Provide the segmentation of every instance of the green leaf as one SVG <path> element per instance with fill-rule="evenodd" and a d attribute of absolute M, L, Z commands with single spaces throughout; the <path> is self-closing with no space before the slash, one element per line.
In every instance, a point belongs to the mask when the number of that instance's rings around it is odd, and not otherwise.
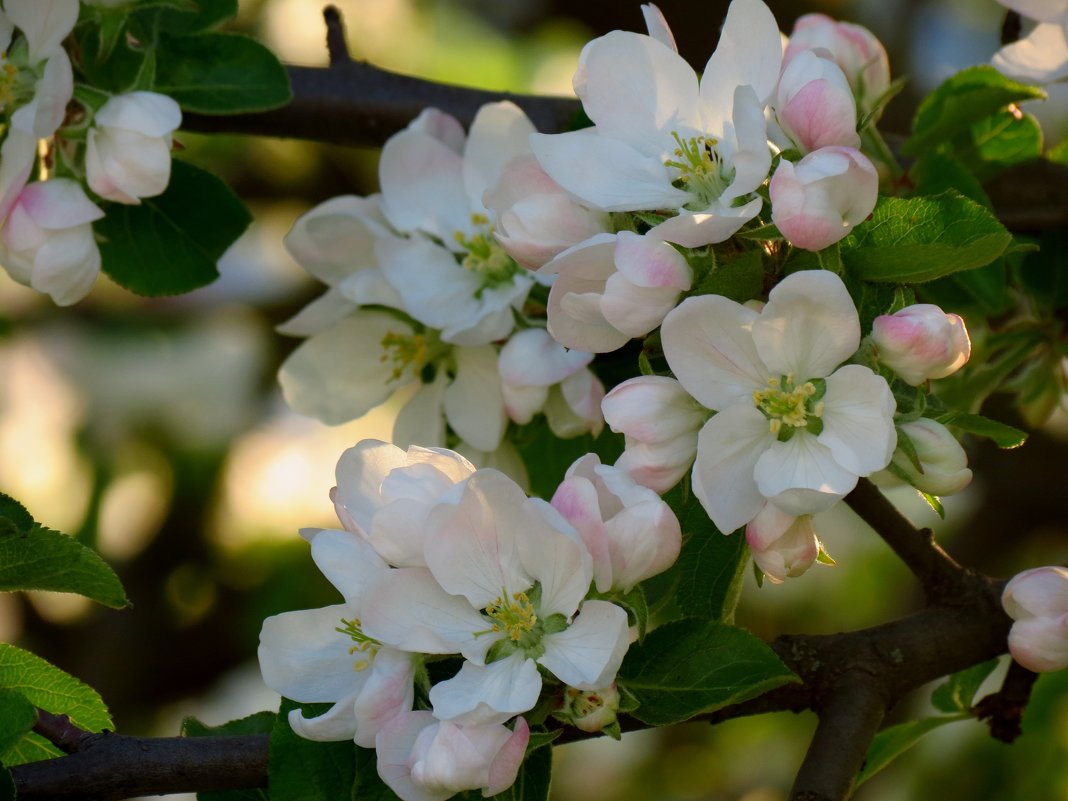
<path fill-rule="evenodd" d="M 98 732 L 113 725 L 107 709 L 98 693 L 77 679 L 33 654 L 11 645 L 0 642 L 0 687 L 18 692 L 34 706 L 55 714 L 66 714 L 75 725 L 87 731 Z M 31 732 L 21 738 L 6 754 L 4 764 L 10 766 L 60 754 L 57 749 L 38 735 Z"/>
<path fill-rule="evenodd" d="M 272 711 L 262 711 L 245 717 L 233 720 L 217 726 L 209 726 L 192 717 L 188 717 L 183 720 L 181 727 L 181 735 L 194 737 L 203 736 L 268 734 L 272 732 L 277 714 Z"/>
<path fill-rule="evenodd" d="M 917 489 L 918 494 L 939 517 L 944 520 L 945 518 L 945 511 L 943 505 L 938 497 L 922 490 Z"/>
<path fill-rule="evenodd" d="M 966 130 L 975 123 L 1003 109 L 1011 103 L 1029 99 L 1045 98 L 1045 92 L 1036 87 L 1014 81 L 1004 76 L 992 67 L 984 65 L 965 69 L 949 78 L 922 101 L 914 119 L 912 136 L 901 146 L 904 155 L 918 155 Z"/>
<path fill-rule="evenodd" d="M 98 554 L 71 537 L 38 525 L 26 536 L 13 536 L 0 538 L 0 592 L 31 589 L 76 593 L 113 608 L 122 608 L 130 604 L 116 574 Z"/>
<path fill-rule="evenodd" d="M 1009 167 L 1037 159 L 1042 156 L 1043 138 L 1041 126 L 1032 115 L 1014 109 L 1001 111 L 976 123 L 966 132 L 955 137 L 952 146 L 953 154 L 984 184 Z"/>
<path fill-rule="evenodd" d="M 613 464 L 623 450 L 623 437 L 613 432 L 606 426 L 598 437 L 586 434 L 570 439 L 560 439 L 552 433 L 544 417 L 540 416 L 528 424 L 516 429 L 513 440 L 529 472 L 531 493 L 546 500 L 550 499 L 563 479 L 568 468 L 576 459 L 590 452 L 598 454 L 603 464 Z"/>
<path fill-rule="evenodd" d="M 34 524 L 33 518 L 22 504 L 10 496 L 0 492 L 0 537 L 11 534 L 16 534 L 24 536 L 28 535 L 33 528 Z M 0 559 L 0 572 L 3 567 L 3 563 Z"/>
<path fill-rule="evenodd" d="M 106 216 L 93 225 L 100 244 L 104 271 L 119 284 L 141 295 L 152 296 L 180 294 L 210 283 L 218 276 L 216 262 L 251 222 L 251 215 L 238 198 L 221 179 L 188 163 L 175 160 L 168 189 L 158 197 L 144 199 L 140 205 L 111 204 Z"/>
<path fill-rule="evenodd" d="M 16 801 L 16 788 L 10 772 L 6 767 L 0 767 L 0 801 Z"/>
<path fill-rule="evenodd" d="M 728 259 L 718 259 L 693 294 L 715 294 L 723 296 L 740 303 L 760 296 L 763 292 L 764 278 L 764 268 L 760 250 L 748 250 Z"/>
<path fill-rule="evenodd" d="M 949 713 L 960 712 L 969 712 L 972 708 L 973 700 L 981 685 L 999 664 L 999 660 L 995 658 L 971 667 L 950 676 L 946 682 L 935 689 L 931 697 L 932 704 L 941 711 Z"/>
<path fill-rule="evenodd" d="M 951 189 L 987 208 L 991 208 L 991 203 L 978 178 L 957 158 L 952 155 L 936 150 L 926 152 L 917 159 L 910 170 L 910 177 L 915 187 L 914 195 L 921 196 L 937 195 Z"/>
<path fill-rule="evenodd" d="M 1012 236 L 987 209 L 951 190 L 934 197 L 900 198 L 880 198 L 871 218 L 855 228 L 842 244 L 842 258 L 854 275 L 868 281 L 910 283 L 925 282 L 960 271 L 982 266 L 995 260 L 1011 242 Z"/>
<path fill-rule="evenodd" d="M 193 36 L 161 39 L 158 50 L 154 91 L 169 95 L 185 110 L 207 114 L 233 114 L 266 111 L 287 104 L 292 97 L 287 72 L 271 51 L 255 40 L 238 34 L 218 33 L 204 33 Z"/>
<path fill-rule="evenodd" d="M 1045 156 L 1047 160 L 1061 165 L 1068 166 L 1068 137 L 1057 145 L 1048 150 Z"/>
<path fill-rule="evenodd" d="M 969 713 L 944 717 L 937 717 L 907 722 L 886 728 L 876 735 L 868 751 L 863 768 L 858 775 L 853 787 L 854 790 L 879 772 L 911 747 L 929 732 L 946 724 L 971 718 Z"/>
<path fill-rule="evenodd" d="M 195 0 L 195 2 L 180 3 L 170 2 L 158 4 L 165 7 L 137 12 L 139 23 L 146 27 L 157 26 L 161 30 L 173 35 L 185 35 L 199 32 L 215 26 L 235 16 L 238 11 L 238 0 Z"/>
<path fill-rule="evenodd" d="M 688 618 L 659 627 L 648 635 L 644 644 L 631 646 L 618 675 L 618 680 L 642 704 L 632 715 L 650 725 L 666 725 L 681 722 L 701 713 L 711 711 L 758 696 L 772 689 L 799 680 L 767 645 L 747 631 L 709 620 Z"/>
<path fill-rule="evenodd" d="M 1020 282 L 1029 292 L 1034 303 L 1045 309 L 1056 310 L 1068 306 L 1068 232 L 1063 228 L 1049 228 L 1042 232 L 1037 252 L 1026 253 L 1015 268 Z"/>
<path fill-rule="evenodd" d="M 355 801 L 398 801 L 397 797 L 393 792 L 382 780 L 377 771 L 377 758 L 375 749 L 367 749 L 356 747 L 355 752 L 355 779 L 352 789 L 351 798 Z M 339 796 L 338 801 L 349 796 Z"/>
<path fill-rule="evenodd" d="M 32 703 L 22 694 L 10 689 L 0 688 L 0 762 L 11 748 L 26 734 L 30 731 L 36 722 L 37 716 L 36 710 Z"/>
<path fill-rule="evenodd" d="M 1002 257 L 982 267 L 952 275 L 947 280 L 953 281 L 966 292 L 968 296 L 985 314 L 993 316 L 1006 312 L 1014 306 L 1017 301 L 1009 291 L 1006 258 Z"/>
<path fill-rule="evenodd" d="M 742 585 L 749 554 L 743 530 L 739 530 L 727 536 L 719 532 L 695 498 L 691 494 L 685 507 L 675 509 L 685 537 L 680 555 L 675 567 L 679 577 L 676 593 L 679 606 L 684 609 L 687 616 L 706 617 L 711 620 L 732 620 Z M 669 502 L 677 497 L 669 494 Z"/>
<path fill-rule="evenodd" d="M 294 733 L 288 722 L 289 711 L 302 707 L 306 717 L 316 716 L 330 708 L 328 704 L 297 704 L 284 697 L 271 734 L 268 768 L 268 786 L 270 798 L 288 801 L 334 801 L 351 798 L 356 772 L 356 745 L 350 740 L 339 742 L 318 742 L 307 740 Z"/>
<path fill-rule="evenodd" d="M 1027 433 L 1009 425 L 995 421 L 977 414 L 971 414 L 951 411 L 936 418 L 938 422 L 948 426 L 954 426 L 966 432 L 992 439 L 999 448 L 1010 449 L 1018 447 L 1027 439 Z"/>

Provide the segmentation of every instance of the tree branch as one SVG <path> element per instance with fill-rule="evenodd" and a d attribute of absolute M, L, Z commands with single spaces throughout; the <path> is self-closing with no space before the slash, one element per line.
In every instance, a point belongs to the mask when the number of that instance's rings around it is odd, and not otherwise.
<path fill-rule="evenodd" d="M 73 724 L 67 715 L 55 715 L 42 709 L 37 709 L 37 719 L 32 730 L 43 736 L 62 751 L 69 754 L 80 750 L 87 738 L 94 737 L 92 733 L 84 730 Z"/>
<path fill-rule="evenodd" d="M 1037 674 L 1012 661 L 999 691 L 986 696 L 975 706 L 979 719 L 986 720 L 991 730 L 991 736 L 1003 742 L 1012 743 L 1022 732 L 1021 725 L 1023 714 L 1030 700 L 1032 689 L 1038 678 Z"/>

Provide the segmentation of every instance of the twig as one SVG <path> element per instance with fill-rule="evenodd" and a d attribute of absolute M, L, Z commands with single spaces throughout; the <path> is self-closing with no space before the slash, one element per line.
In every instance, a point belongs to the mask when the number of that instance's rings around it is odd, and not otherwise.
<path fill-rule="evenodd" d="M 87 732 L 74 724 L 67 715 L 56 715 L 38 708 L 37 713 L 37 720 L 33 726 L 33 730 L 44 737 L 61 750 L 69 754 L 80 750 L 85 744 L 87 739 L 94 736 L 91 732 Z"/>
<path fill-rule="evenodd" d="M 1032 689 L 1038 677 L 1037 674 L 1012 661 L 999 691 L 986 696 L 976 704 L 976 713 L 981 720 L 986 720 L 990 728 L 992 737 L 1006 743 L 1012 743 L 1022 732 L 1021 724 L 1023 715 L 1031 696 Z"/>
<path fill-rule="evenodd" d="M 329 62 L 331 66 L 348 63 L 351 59 L 348 49 L 347 44 L 343 19 L 340 10 L 331 4 L 323 9 L 323 15 L 327 30 L 326 43 L 329 56 Z"/>

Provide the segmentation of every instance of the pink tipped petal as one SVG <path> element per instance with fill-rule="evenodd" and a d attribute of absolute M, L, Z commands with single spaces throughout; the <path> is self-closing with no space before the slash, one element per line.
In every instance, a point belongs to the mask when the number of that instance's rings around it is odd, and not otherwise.
<path fill-rule="evenodd" d="M 566 684 L 580 689 L 593 690 L 606 687 L 613 681 L 629 645 L 627 614 L 622 608 L 609 602 L 592 600 L 585 602 L 572 625 L 563 631 L 547 636 L 543 641 L 545 652 L 537 661 Z"/>
<path fill-rule="evenodd" d="M 1025 571 L 1013 577 L 1006 586 L 1002 598 L 1002 603 L 1007 613 L 1015 620 L 1023 620 L 1033 617 L 1057 617 L 1068 613 L 1068 568 L 1056 566 L 1046 566 Z"/>
<path fill-rule="evenodd" d="M 491 797 L 501 793 L 515 783 L 520 768 L 525 756 L 530 734 L 529 726 L 524 718 L 519 717 L 516 721 L 513 733 L 500 749 L 491 764 L 487 783 L 483 790 L 484 797 Z"/>
<path fill-rule="evenodd" d="M 543 614 L 559 613 L 569 617 L 575 612 L 589 588 L 593 577 L 592 560 L 579 535 L 551 505 L 540 499 L 532 498 L 525 501 L 523 505 L 498 514 L 502 526 L 511 526 L 517 533 L 517 542 L 523 567 L 528 575 L 541 584 L 542 594 L 540 608 Z"/>
<path fill-rule="evenodd" d="M 353 738 L 357 745 L 367 748 L 374 747 L 377 733 L 396 716 L 411 711 L 414 700 L 415 657 L 409 653 L 390 648 L 380 648 L 375 656 L 371 671 L 353 706 L 356 718 L 356 729 Z"/>
<path fill-rule="evenodd" d="M 412 779 L 413 749 L 423 733 L 432 727 L 436 730 L 440 725 L 429 711 L 413 711 L 399 715 L 385 725 L 376 736 L 377 768 L 380 777 L 402 801 L 444 801 L 455 794 L 455 790 L 436 787 L 428 789 Z"/>
<path fill-rule="evenodd" d="M 684 257 L 674 248 L 665 242 L 624 230 L 618 234 L 613 255 L 616 270 L 629 282 L 642 289 L 667 289 L 682 291 L 690 289 L 693 277 L 691 268 Z"/>
<path fill-rule="evenodd" d="M 579 476 L 572 476 L 560 484 L 553 496 L 551 503 L 572 526 L 578 531 L 592 557 L 593 573 L 597 589 L 601 592 L 607 592 L 612 586 L 612 566 L 607 536 L 595 486 L 589 479 Z"/>
<path fill-rule="evenodd" d="M 1038 617 L 1015 622 L 1010 629 L 1008 640 L 1009 649 L 1014 659 L 1025 668 L 1037 672 L 1049 672 L 1061 670 L 1068 667 L 1068 613 L 1059 617 Z"/>

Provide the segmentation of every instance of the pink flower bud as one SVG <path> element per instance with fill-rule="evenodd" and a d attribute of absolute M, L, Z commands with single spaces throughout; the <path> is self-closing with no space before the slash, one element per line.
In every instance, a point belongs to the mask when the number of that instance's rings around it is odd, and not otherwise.
<path fill-rule="evenodd" d="M 846 77 L 836 63 L 811 51 L 803 51 L 786 66 L 780 78 L 773 104 L 776 119 L 790 143 L 806 153 L 830 146 L 858 147 L 861 140 L 856 130 L 857 120 L 856 104 Z"/>
<path fill-rule="evenodd" d="M 945 313 L 937 306 L 930 304 L 917 304 L 905 308 L 892 315 L 882 315 L 874 319 L 871 340 L 876 346 L 879 360 L 890 368 L 909 385 L 917 386 L 930 379 L 943 378 L 955 372 L 969 360 L 971 349 L 970 340 L 964 321 L 958 315 Z"/>
<path fill-rule="evenodd" d="M 914 421 L 902 424 L 900 428 L 909 438 L 915 447 L 923 472 L 917 470 L 911 459 L 899 448 L 895 453 L 892 461 L 910 477 L 912 485 L 923 492 L 938 496 L 950 495 L 960 491 L 970 484 L 973 472 L 967 467 L 967 456 L 960 444 L 944 425 L 928 418 L 921 418 Z"/>
<path fill-rule="evenodd" d="M 784 68 L 802 52 L 818 49 L 829 54 L 838 65 L 851 86 L 862 114 L 870 112 L 875 101 L 890 87 L 890 74 L 887 53 L 880 41 L 868 29 L 855 24 L 839 22 L 823 14 L 808 14 L 799 18 L 796 22 L 783 58 Z"/>
<path fill-rule="evenodd" d="M 610 686 L 595 691 L 581 690 L 568 686 L 564 691 L 561 708 L 553 715 L 561 720 L 585 732 L 594 733 L 601 731 L 616 721 L 621 697 L 614 682 Z"/>
<path fill-rule="evenodd" d="M 794 516 L 782 511 L 772 503 L 768 503 L 746 526 L 746 536 L 755 562 L 768 580 L 774 583 L 780 583 L 788 577 L 796 577 L 806 572 L 819 555 L 820 545 L 809 515 Z"/>
<path fill-rule="evenodd" d="M 1054 566 L 1036 568 L 1020 573 L 1008 582 L 1002 596 L 1002 604 L 1008 615 L 1016 621 L 1010 630 L 1008 644 L 1013 658 L 1023 667 L 1036 672 L 1056 671 L 1068 667 L 1068 568 Z"/>
<path fill-rule="evenodd" d="M 587 454 L 571 465 L 552 499 L 552 504 L 578 531 L 592 556 L 595 586 L 602 593 L 614 588 L 627 593 L 640 581 L 663 572 L 676 561 L 681 547 L 681 527 L 673 511 L 653 490 L 638 484 L 621 468 L 601 464 L 597 454 Z"/>
<path fill-rule="evenodd" d="M 868 158 L 855 149 L 846 147 L 828 147 L 811 153 L 800 160 L 796 165 L 786 160 L 781 161 L 769 184 L 773 222 L 793 246 L 814 251 L 820 250 L 842 239 L 873 211 L 878 195 L 878 174 Z"/>

